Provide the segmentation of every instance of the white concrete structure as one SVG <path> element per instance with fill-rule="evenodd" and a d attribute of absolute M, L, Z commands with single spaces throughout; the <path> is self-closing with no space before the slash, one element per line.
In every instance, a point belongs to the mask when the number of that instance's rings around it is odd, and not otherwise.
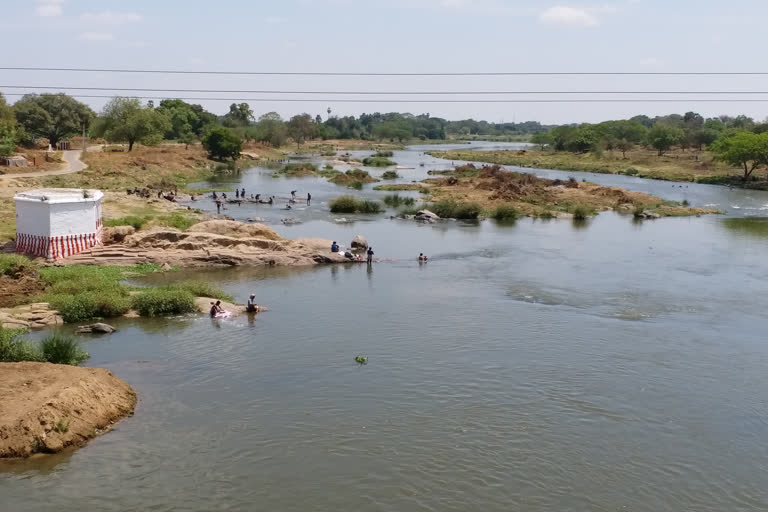
<path fill-rule="evenodd" d="M 50 260 L 62 259 L 102 244 L 101 202 L 104 194 L 97 190 L 67 189 L 38 189 L 17 194 L 14 198 L 16 209 L 17 235 L 16 240 L 16 252 L 37 256 L 45 257 Z"/>

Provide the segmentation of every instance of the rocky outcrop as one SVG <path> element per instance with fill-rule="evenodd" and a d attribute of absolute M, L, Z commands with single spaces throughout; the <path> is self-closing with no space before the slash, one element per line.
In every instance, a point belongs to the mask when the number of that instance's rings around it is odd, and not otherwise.
<path fill-rule="evenodd" d="M 89 325 L 81 326 L 74 332 L 77 334 L 110 334 L 116 332 L 115 328 L 107 324 L 101 323 L 95 323 Z"/>
<path fill-rule="evenodd" d="M 368 247 L 368 243 L 366 239 L 361 235 L 356 235 L 353 239 L 351 243 L 351 248 L 356 249 L 367 249 Z"/>
<path fill-rule="evenodd" d="M 63 320 L 57 311 L 51 309 L 48 303 L 35 303 L 13 308 L 0 309 L 0 325 L 5 328 L 24 329 L 39 329 L 63 325 Z"/>
<path fill-rule="evenodd" d="M 425 209 L 418 212 L 414 218 L 414 220 L 421 222 L 430 223 L 434 223 L 440 220 L 440 217 L 436 214 L 430 211 Z"/>
<path fill-rule="evenodd" d="M 38 453 L 54 453 L 70 446 L 81 446 L 92 438 L 110 429 L 115 423 L 133 412 L 136 402 L 136 395 L 130 386 L 107 370 L 45 363 L 0 363 L 0 458 L 22 458 Z"/>
<path fill-rule="evenodd" d="M 110 227 L 104 228 L 102 238 L 104 244 L 109 245 L 121 243 L 129 236 L 136 232 L 135 228 L 131 226 L 117 226 L 115 227 Z"/>
<path fill-rule="evenodd" d="M 259 224 L 249 224 L 232 221 L 210 221 L 194 225 L 187 233 L 169 229 L 158 229 L 145 232 L 141 231 L 129 236 L 120 244 L 90 250 L 63 260 L 60 264 L 69 265 L 87 264 L 108 265 L 132 265 L 144 263 L 166 264 L 187 267 L 208 266 L 267 265 L 296 266 L 344 262 L 343 255 L 330 252 L 331 241 L 323 239 L 283 239 L 270 228 Z"/>
<path fill-rule="evenodd" d="M 635 215 L 636 218 L 643 219 L 657 219 L 661 218 L 661 215 L 654 212 L 647 210 L 645 210 Z"/>

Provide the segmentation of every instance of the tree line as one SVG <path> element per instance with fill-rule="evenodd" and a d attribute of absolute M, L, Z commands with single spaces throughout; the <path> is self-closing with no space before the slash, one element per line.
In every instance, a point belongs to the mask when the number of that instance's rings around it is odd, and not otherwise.
<path fill-rule="evenodd" d="M 553 150 L 580 153 L 594 152 L 598 154 L 605 150 L 620 150 L 625 159 L 627 152 L 637 147 L 650 147 L 657 151 L 657 156 L 662 156 L 673 148 L 679 148 L 684 151 L 691 148 L 701 151 L 705 149 L 711 150 L 717 159 L 744 170 L 744 180 L 749 179 L 753 171 L 759 167 L 768 165 L 768 122 L 758 122 L 746 115 L 705 118 L 697 112 L 653 117 L 641 115 L 625 120 L 616 120 L 593 124 L 566 125 L 554 127 L 548 131 L 535 134 L 531 137 L 531 142 Z"/>
<path fill-rule="evenodd" d="M 177 99 L 163 100 L 156 105 L 151 101 L 144 103 L 135 98 L 117 97 L 109 101 L 99 113 L 69 95 L 61 94 L 29 94 L 10 106 L 0 93 L 0 155 L 10 154 L 17 145 L 33 145 L 37 140 L 46 139 L 55 147 L 58 142 L 80 134 L 85 127 L 91 137 L 102 137 L 111 142 L 127 143 L 130 152 L 136 143 L 154 144 L 167 139 L 187 143 L 202 140 L 213 130 L 218 138 L 251 140 L 278 147 L 291 140 L 299 145 L 308 140 L 349 139 L 404 141 L 413 139 L 440 140 L 452 137 L 487 137 L 531 135 L 551 128 L 536 122 L 514 123 L 492 123 L 472 120 L 450 121 L 425 114 L 417 115 L 406 113 L 377 113 L 337 117 L 328 109 L 325 121 L 321 115 L 299 114 L 285 120 L 276 112 L 265 113 L 257 118 L 248 103 L 233 103 L 224 115 L 219 116 L 205 110 L 202 106 Z"/>

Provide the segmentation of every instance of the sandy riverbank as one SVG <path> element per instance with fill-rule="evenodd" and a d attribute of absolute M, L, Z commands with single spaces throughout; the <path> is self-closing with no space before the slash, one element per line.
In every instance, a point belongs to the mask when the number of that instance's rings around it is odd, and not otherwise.
<path fill-rule="evenodd" d="M 22 458 L 38 453 L 54 453 L 71 446 L 81 446 L 94 437 L 107 431 L 119 421 L 132 413 L 136 404 L 136 395 L 130 386 L 107 370 L 42 363 L 0 363 L 0 458 Z"/>

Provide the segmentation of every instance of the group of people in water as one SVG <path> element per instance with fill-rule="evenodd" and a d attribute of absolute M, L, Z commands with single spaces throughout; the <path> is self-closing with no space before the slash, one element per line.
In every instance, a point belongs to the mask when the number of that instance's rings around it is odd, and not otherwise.
<path fill-rule="evenodd" d="M 236 203 L 240 206 L 244 200 L 261 204 L 274 205 L 276 201 L 276 197 L 274 195 L 265 200 L 261 198 L 261 194 L 255 194 L 246 195 L 245 187 L 241 189 L 235 189 L 235 199 L 229 200 L 225 192 L 218 194 L 214 191 L 210 196 L 215 202 L 217 209 L 217 213 L 220 215 L 225 201 Z M 296 196 L 297 190 L 291 191 L 291 197 L 285 207 L 286 210 L 291 210 L 293 204 L 296 204 L 297 200 Z M 312 196 L 307 192 L 306 201 L 307 206 L 311 205 Z M 194 195 L 191 200 L 195 200 Z"/>
<path fill-rule="evenodd" d="M 348 260 L 353 261 L 358 261 L 362 262 L 363 258 L 359 255 L 354 253 L 349 249 L 344 251 L 344 255 Z M 372 264 L 373 260 L 374 252 L 372 247 L 368 247 L 366 253 L 367 257 L 366 260 L 368 264 Z M 338 253 L 342 250 L 339 245 L 336 241 L 333 241 L 331 245 L 331 253 Z M 418 259 L 418 263 L 425 263 L 428 261 L 428 257 L 424 254 L 420 252 Z"/>

